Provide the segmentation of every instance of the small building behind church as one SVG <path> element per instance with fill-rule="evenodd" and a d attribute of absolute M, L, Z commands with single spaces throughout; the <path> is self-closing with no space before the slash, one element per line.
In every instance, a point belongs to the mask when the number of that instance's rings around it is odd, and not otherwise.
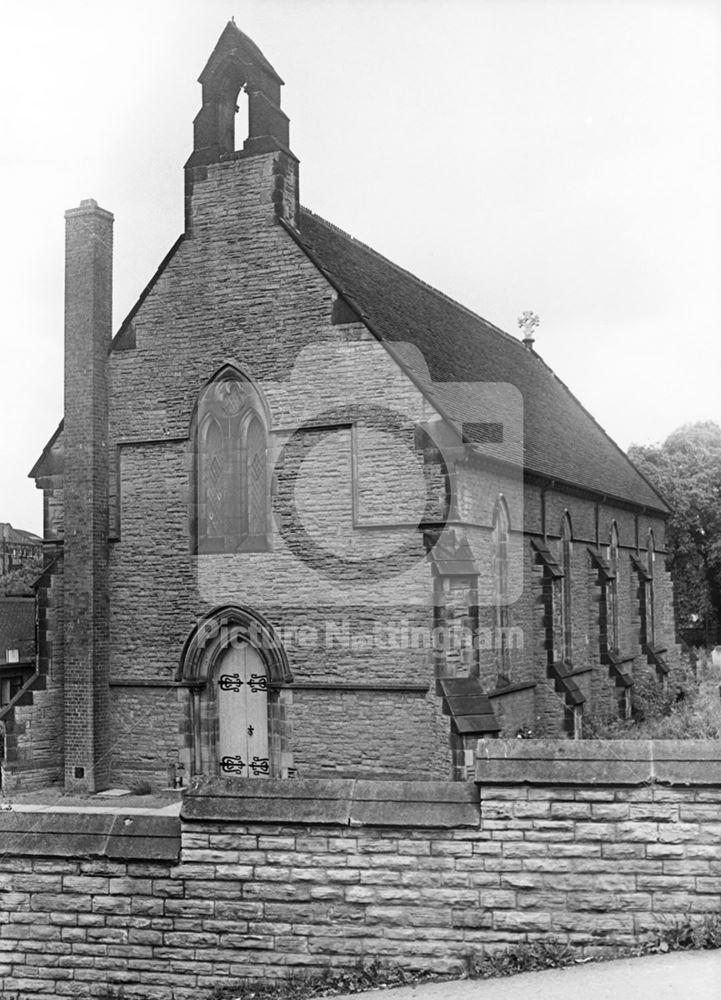
<path fill-rule="evenodd" d="M 200 77 L 202 95 L 186 177 L 186 226 L 117 332 L 111 329 L 112 214 L 89 199 L 66 213 L 65 415 L 31 472 L 44 496 L 45 570 L 38 588 L 38 657 L 31 684 L 4 712 L 3 786 L 29 789 L 60 782 L 68 790 L 94 791 L 144 780 L 162 788 L 169 779 L 342 777 L 466 779 L 477 740 L 502 736 L 580 737 L 588 717 L 632 714 L 635 685 L 663 685 L 676 662 L 672 585 L 664 564 L 667 505 L 535 351 L 528 323 L 524 342 L 494 326 L 298 204 L 299 167 L 280 100 L 282 80 L 257 46 L 232 23 L 225 28 Z M 249 134 L 237 150 L 233 131 L 236 101 L 245 94 L 249 103 Z"/>
<path fill-rule="evenodd" d="M 33 533 L 25 530 L 14 528 L 9 522 L 0 523 L 0 577 L 22 569 L 39 556 L 42 550 L 42 539 Z"/>
<path fill-rule="evenodd" d="M 0 712 L 19 692 L 24 684 L 31 676 L 35 667 L 35 599 L 31 596 L 0 596 Z"/>

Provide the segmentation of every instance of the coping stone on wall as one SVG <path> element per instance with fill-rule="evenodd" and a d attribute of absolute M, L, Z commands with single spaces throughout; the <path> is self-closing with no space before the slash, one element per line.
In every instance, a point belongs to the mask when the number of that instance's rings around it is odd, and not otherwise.
<path fill-rule="evenodd" d="M 721 742 L 708 740 L 679 740 L 657 741 L 629 740 L 507 740 L 478 741 L 476 760 L 476 782 L 482 786 L 496 784 L 538 784 L 543 785 L 566 784 L 599 785 L 609 784 L 634 785 L 658 783 L 672 785 L 721 785 Z"/>
<path fill-rule="evenodd" d="M 721 785 L 721 741 L 713 740 L 660 740 L 651 742 L 653 758 L 654 782 L 672 785 Z"/>
<path fill-rule="evenodd" d="M 123 860 L 177 861 L 180 853 L 180 822 L 177 816 L 139 814 L 23 812 L 19 811 L 1 811 L 0 816 L 0 853 L 7 855 L 23 855 L 53 857 L 102 857 Z"/>
<path fill-rule="evenodd" d="M 478 827 L 480 820 L 478 792 L 473 782 L 464 782 L 331 779 L 245 779 L 205 781 L 189 791 L 184 798 L 181 810 L 182 821 L 273 822 L 362 826 L 425 827 L 444 828 L 464 826 Z"/>
<path fill-rule="evenodd" d="M 184 797 L 181 808 L 181 820 L 201 821 L 276 822 L 322 823 L 347 825 L 350 808 L 350 800 L 354 783 L 353 779 L 271 779 L 267 778 L 249 779 L 229 779 L 205 780 L 189 790 Z"/>
<path fill-rule="evenodd" d="M 382 781 L 360 780 L 355 783 L 350 820 L 350 825 L 385 826 L 405 826 L 437 828 L 464 827 L 478 827 L 480 820 L 478 790 L 473 782 L 428 781 Z"/>

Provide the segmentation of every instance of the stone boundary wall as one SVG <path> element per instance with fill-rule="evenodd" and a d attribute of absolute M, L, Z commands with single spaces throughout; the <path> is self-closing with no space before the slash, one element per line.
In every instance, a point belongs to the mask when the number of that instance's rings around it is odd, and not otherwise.
<path fill-rule="evenodd" d="M 694 917 L 721 910 L 721 749 L 717 743 L 669 743 L 494 740 L 479 743 L 476 783 L 327 780 L 251 780 L 206 784 L 185 796 L 181 818 L 0 813 L 0 978 L 4 1000 L 38 997 L 103 997 L 107 985 L 141 1000 L 199 1000 L 215 985 L 374 958 L 449 973 L 464 973 L 470 954 L 551 935 L 592 952 L 635 943 L 644 934 L 687 915 Z"/>

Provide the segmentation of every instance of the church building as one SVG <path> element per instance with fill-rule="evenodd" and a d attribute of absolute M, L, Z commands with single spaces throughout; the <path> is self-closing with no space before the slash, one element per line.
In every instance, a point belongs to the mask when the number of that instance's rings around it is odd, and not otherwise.
<path fill-rule="evenodd" d="M 201 73 L 202 100 L 185 175 L 185 228 L 117 331 L 111 329 L 112 214 L 88 199 L 66 213 L 65 417 L 30 472 L 44 496 L 44 571 L 37 587 L 38 646 L 35 669 L 0 713 L 4 733 L 3 788 L 29 790 L 60 783 L 68 791 L 189 783 L 201 777 L 466 779 L 477 740 L 506 736 L 579 738 L 589 718 L 632 715 L 635 687 L 664 684 L 676 661 L 672 584 L 664 566 L 666 503 L 533 349 L 533 316 L 525 316 L 524 338 L 510 336 L 298 204 L 298 168 L 280 98 L 283 81 L 255 44 L 230 22 Z M 250 134 L 235 149 L 235 104 L 246 94 Z"/>

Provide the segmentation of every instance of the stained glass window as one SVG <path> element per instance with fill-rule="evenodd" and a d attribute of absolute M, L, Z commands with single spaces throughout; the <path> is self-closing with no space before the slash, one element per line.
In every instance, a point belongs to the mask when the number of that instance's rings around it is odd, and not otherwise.
<path fill-rule="evenodd" d="M 248 535 L 253 536 L 261 536 L 265 533 L 267 480 L 266 465 L 266 445 L 264 429 L 259 419 L 253 415 L 249 421 L 246 434 L 246 450 L 245 477 L 247 485 L 247 501 Z"/>
<path fill-rule="evenodd" d="M 203 435 L 204 439 L 201 453 L 203 470 L 203 493 L 206 535 L 211 538 L 223 538 L 225 534 L 225 500 L 226 488 L 225 477 L 226 471 L 225 448 L 222 431 L 218 423 L 210 416 L 206 422 Z"/>
<path fill-rule="evenodd" d="M 198 552 L 264 551 L 267 547 L 268 499 L 268 479 L 266 433 L 261 402 L 257 390 L 237 373 L 226 371 L 207 386 L 201 394 L 196 415 L 196 453 L 193 502 L 195 537 Z"/>

